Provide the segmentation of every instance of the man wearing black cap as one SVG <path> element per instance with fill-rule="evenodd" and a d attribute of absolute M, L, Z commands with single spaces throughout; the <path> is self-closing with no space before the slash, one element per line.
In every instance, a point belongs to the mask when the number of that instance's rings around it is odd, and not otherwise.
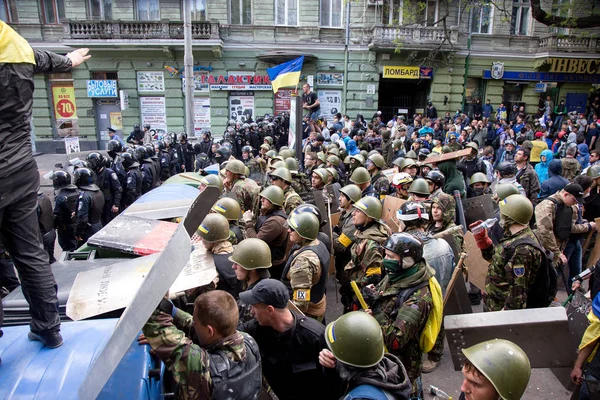
<path fill-rule="evenodd" d="M 119 142 L 124 148 L 125 144 L 123 140 L 120 136 L 116 134 L 116 130 L 114 130 L 114 129 L 110 127 L 107 129 L 110 140 L 115 140 Z"/>
<path fill-rule="evenodd" d="M 558 192 L 550 196 L 538 204 L 535 210 L 535 214 L 537 225 L 538 237 L 545 249 L 554 253 L 554 260 L 564 265 L 567 265 L 567 258 L 563 253 L 565 247 L 568 239 L 571 234 L 577 234 L 586 233 L 596 229 L 596 224 L 593 222 L 576 223 L 578 214 L 577 211 L 577 204 L 583 200 L 583 190 L 581 186 L 571 182 Z"/>
<path fill-rule="evenodd" d="M 274 279 L 263 279 L 250 290 L 240 293 L 240 301 L 250 305 L 255 318 L 237 328 L 251 335 L 256 341 L 260 349 L 264 376 L 279 399 L 338 398 L 337 394 L 332 393 L 318 359 L 320 351 L 326 347 L 324 336 L 325 326 L 313 319 L 290 311 L 287 307 L 289 300 L 289 291 L 283 283 Z"/>

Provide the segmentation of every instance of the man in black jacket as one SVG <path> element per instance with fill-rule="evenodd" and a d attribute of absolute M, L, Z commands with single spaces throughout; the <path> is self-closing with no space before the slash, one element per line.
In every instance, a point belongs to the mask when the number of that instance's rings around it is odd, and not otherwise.
<path fill-rule="evenodd" d="M 34 84 L 33 79 L 34 73 L 45 72 L 68 72 L 88 59 L 88 49 L 79 49 L 63 56 L 51 52 L 35 50 L 9 26 L 0 20 L 0 37 L 4 38 L 0 44 L 0 74 L 3 78 L 0 82 L 0 221 L 2 233 L 6 239 L 5 244 L 13 259 L 21 280 L 24 294 L 30 305 L 31 321 L 29 339 L 40 340 L 46 347 L 55 348 L 62 344 L 58 311 L 58 304 L 56 284 L 46 254 L 43 249 L 36 212 L 37 202 L 37 194 L 40 178 L 36 162 L 33 158 L 30 137 L 30 125 L 32 110 Z"/>

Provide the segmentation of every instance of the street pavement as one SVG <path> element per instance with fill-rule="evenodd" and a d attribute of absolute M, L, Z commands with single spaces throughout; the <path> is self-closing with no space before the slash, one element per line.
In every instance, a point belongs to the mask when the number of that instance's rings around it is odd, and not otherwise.
<path fill-rule="evenodd" d="M 549 369 L 533 369 L 527 391 L 522 400 L 547 400 L 552 399 L 563 400 L 570 399 L 571 394 L 559 381 Z M 447 343 L 446 343 L 442 360 L 440 366 L 430 374 L 423 374 L 423 390 L 428 391 L 430 385 L 434 385 L 447 393 L 455 400 L 459 398 L 462 381 L 462 371 L 455 371 L 453 365 Z M 41 190 L 53 199 L 52 181 L 43 177 L 52 170 L 57 162 L 67 166 L 66 155 L 55 154 L 42 154 L 35 157 L 39 169 Z M 342 304 L 336 298 L 335 294 L 339 288 L 336 284 L 334 277 L 330 277 L 327 286 L 327 300 L 326 321 L 331 322 L 342 314 Z M 55 258 L 59 256 L 62 251 L 57 243 L 55 247 Z M 482 312 L 482 306 L 473 306 L 473 312 Z M 566 295 L 563 290 L 559 295 L 559 299 L 564 299 Z M 434 399 L 433 395 L 426 393 L 425 399 Z"/>

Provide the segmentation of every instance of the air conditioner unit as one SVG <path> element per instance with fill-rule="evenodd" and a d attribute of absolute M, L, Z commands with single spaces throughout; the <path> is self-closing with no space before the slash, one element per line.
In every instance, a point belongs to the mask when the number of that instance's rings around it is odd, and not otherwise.
<path fill-rule="evenodd" d="M 382 6 L 383 4 L 383 0 L 367 0 L 367 5 L 370 6 Z"/>

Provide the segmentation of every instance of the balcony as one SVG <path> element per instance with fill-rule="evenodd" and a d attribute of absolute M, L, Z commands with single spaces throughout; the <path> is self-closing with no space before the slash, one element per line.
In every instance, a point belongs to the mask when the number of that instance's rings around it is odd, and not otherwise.
<path fill-rule="evenodd" d="M 582 36 L 551 34 L 540 38 L 538 47 L 540 51 L 550 51 L 573 52 L 600 52 L 600 40 L 596 35 L 595 37 L 589 36 L 586 37 Z"/>
<path fill-rule="evenodd" d="M 83 40 L 88 41 L 92 40 L 103 41 L 109 40 L 114 41 L 147 40 L 176 40 L 184 38 L 184 29 L 183 22 L 179 21 L 84 21 L 73 20 L 63 23 L 63 40 Z M 192 22 L 192 38 L 195 40 L 220 40 L 219 29 L 219 23 L 216 21 L 209 21 L 205 22 Z"/>
<path fill-rule="evenodd" d="M 458 42 L 458 29 L 450 29 L 444 30 L 443 28 L 435 27 L 411 26 L 400 26 L 396 27 L 390 26 L 379 26 L 374 28 L 373 36 L 368 48 L 375 50 L 393 50 L 397 48 L 406 49 L 425 50 L 429 50 L 440 47 L 440 50 L 450 50 Z"/>

